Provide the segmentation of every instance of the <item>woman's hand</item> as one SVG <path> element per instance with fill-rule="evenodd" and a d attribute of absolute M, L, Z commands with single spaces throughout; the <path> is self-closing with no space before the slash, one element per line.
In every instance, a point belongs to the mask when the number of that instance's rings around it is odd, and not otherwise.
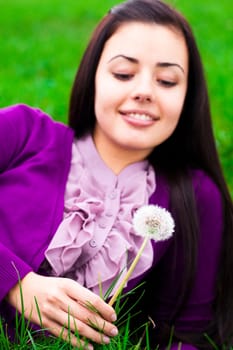
<path fill-rule="evenodd" d="M 39 275 L 33 272 L 31 272 L 23 278 L 21 282 L 21 287 L 23 296 L 24 310 L 24 316 L 32 322 L 49 330 L 52 335 L 60 336 L 65 340 L 70 340 L 73 346 L 80 346 L 80 340 L 73 334 L 77 331 L 80 337 L 84 337 L 97 343 L 109 343 L 111 337 L 117 335 L 117 328 L 112 324 L 116 319 L 116 315 L 114 309 L 106 303 L 98 296 L 71 279 L 54 277 L 48 277 Z M 20 285 L 18 284 L 11 289 L 7 296 L 7 301 L 20 312 L 22 312 L 21 298 L 20 293 Z M 39 305 L 40 317 L 36 308 L 36 303 Z M 93 349 L 89 344 L 88 348 Z M 42 326 L 40 323 L 41 316 Z"/>

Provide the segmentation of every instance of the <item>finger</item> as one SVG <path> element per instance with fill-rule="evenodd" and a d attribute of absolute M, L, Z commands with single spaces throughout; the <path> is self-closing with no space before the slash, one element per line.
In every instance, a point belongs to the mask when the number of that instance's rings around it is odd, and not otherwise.
<path fill-rule="evenodd" d="M 104 334 L 100 332 L 100 331 L 93 328 L 89 324 L 85 323 L 69 314 L 61 310 L 57 311 L 59 312 L 54 312 L 53 315 L 54 320 L 51 321 L 53 322 L 48 322 L 48 326 L 50 329 L 51 325 L 51 324 L 56 325 L 55 335 L 57 335 L 58 331 L 62 329 L 64 329 L 64 335 L 68 334 L 71 337 L 69 338 L 74 340 L 75 334 L 78 338 L 83 337 L 84 337 L 93 341 L 100 344 L 107 344 L 110 342 L 110 338 Z M 63 335 L 62 334 L 62 338 L 65 339 Z"/>
<path fill-rule="evenodd" d="M 92 305 L 89 305 L 78 302 L 71 299 L 64 295 L 63 300 L 63 304 L 61 307 L 63 310 L 71 315 L 75 318 L 89 325 L 93 328 L 95 328 L 105 334 L 112 337 L 117 335 L 118 333 L 117 327 L 116 327 L 110 322 L 104 319 Z M 66 306 L 69 305 L 69 307 Z"/>
<path fill-rule="evenodd" d="M 111 337 L 116 336 L 118 333 L 117 327 L 115 327 L 112 323 L 107 321 L 100 315 L 91 309 L 91 310 L 84 305 L 81 305 L 77 303 L 74 304 L 76 305 L 72 305 L 72 309 L 71 312 L 74 317 L 87 324 L 98 331 Z"/>
<path fill-rule="evenodd" d="M 74 334 L 71 330 L 63 326 L 62 328 L 58 323 L 51 321 L 50 321 L 46 329 L 47 330 L 52 334 L 58 338 L 59 338 L 71 344 L 79 349 L 79 348 L 85 350 L 92 350 L 94 349 L 93 345 L 92 345 L 86 340 L 81 339 L 78 333 Z"/>
<path fill-rule="evenodd" d="M 74 281 L 70 281 L 74 283 L 70 283 L 69 288 L 66 289 L 67 295 L 68 295 L 73 299 L 86 306 L 90 306 L 90 305 L 101 314 L 104 319 L 110 322 L 112 322 L 116 321 L 117 317 L 115 311 L 111 306 L 104 302 L 100 297 L 89 290 L 88 289 L 81 286 Z"/>
<path fill-rule="evenodd" d="M 78 331 L 79 334 L 99 343 L 104 343 L 108 344 L 110 340 L 109 337 L 117 336 L 118 332 L 116 327 L 110 323 L 106 321 L 97 314 L 95 314 L 81 305 L 75 302 L 72 302 L 69 298 L 66 305 L 69 303 L 72 306 L 66 307 L 64 310 L 56 308 L 50 312 L 50 317 L 54 320 L 52 321 L 58 322 L 61 326 L 65 325 L 66 328 L 68 328 L 74 332 Z"/>

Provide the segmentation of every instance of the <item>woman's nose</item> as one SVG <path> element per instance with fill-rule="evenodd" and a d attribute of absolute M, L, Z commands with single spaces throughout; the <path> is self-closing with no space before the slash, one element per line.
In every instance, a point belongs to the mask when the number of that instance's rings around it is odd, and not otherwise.
<path fill-rule="evenodd" d="M 136 82 L 135 88 L 133 92 L 133 99 L 141 103 L 148 103 L 153 101 L 154 97 L 155 91 L 154 92 L 155 87 L 151 78 L 152 77 L 145 76 L 147 77 L 144 76 Z"/>
<path fill-rule="evenodd" d="M 137 93 L 134 97 L 135 100 L 142 103 L 147 102 L 151 102 L 152 100 L 152 98 L 149 94 Z"/>

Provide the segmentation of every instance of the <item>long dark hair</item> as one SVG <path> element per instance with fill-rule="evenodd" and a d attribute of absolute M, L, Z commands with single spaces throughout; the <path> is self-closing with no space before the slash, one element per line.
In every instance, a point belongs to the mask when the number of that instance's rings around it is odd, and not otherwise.
<path fill-rule="evenodd" d="M 102 20 L 95 30 L 81 61 L 73 86 L 70 100 L 69 117 L 69 124 L 74 130 L 77 138 L 94 131 L 95 121 L 94 103 L 95 93 L 95 75 L 102 51 L 106 42 L 123 23 L 135 21 L 160 24 L 178 30 L 183 36 L 186 42 L 189 56 L 189 65 L 188 86 L 185 100 L 178 126 L 170 138 L 154 149 L 149 158 L 152 165 L 156 168 L 156 172 L 160 172 L 166 177 L 170 187 L 171 203 L 171 209 L 177 219 L 180 235 L 174 239 L 181 241 L 184 247 L 184 269 L 182 285 L 177 304 L 171 312 L 171 321 L 175 319 L 189 294 L 191 288 L 196 266 L 198 231 L 198 222 L 192 185 L 189 169 L 196 168 L 203 169 L 213 180 L 218 187 L 222 195 L 224 217 L 223 240 L 220 267 L 216 289 L 215 316 L 212 327 L 213 333 L 219 344 L 232 344 L 233 330 L 233 257 L 232 251 L 233 245 L 233 208 L 231 198 L 225 182 L 217 152 L 212 128 L 208 93 L 200 56 L 191 28 L 182 15 L 166 4 L 158 0 L 129 0 L 111 9 Z"/>

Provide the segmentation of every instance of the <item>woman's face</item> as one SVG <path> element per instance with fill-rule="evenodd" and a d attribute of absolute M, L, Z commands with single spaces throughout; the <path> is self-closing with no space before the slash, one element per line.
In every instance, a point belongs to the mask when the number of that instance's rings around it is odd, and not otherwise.
<path fill-rule="evenodd" d="M 165 141 L 172 134 L 176 127 L 180 117 L 187 89 L 188 71 L 188 53 L 184 37 L 172 28 L 155 24 L 148 24 L 137 22 L 123 24 L 110 38 L 106 43 L 101 56 L 97 69 L 95 81 L 95 105 L 96 125 L 94 131 L 94 142 L 102 157 L 107 160 L 113 157 L 121 159 L 128 158 L 129 162 L 145 159 L 155 147 Z"/>

